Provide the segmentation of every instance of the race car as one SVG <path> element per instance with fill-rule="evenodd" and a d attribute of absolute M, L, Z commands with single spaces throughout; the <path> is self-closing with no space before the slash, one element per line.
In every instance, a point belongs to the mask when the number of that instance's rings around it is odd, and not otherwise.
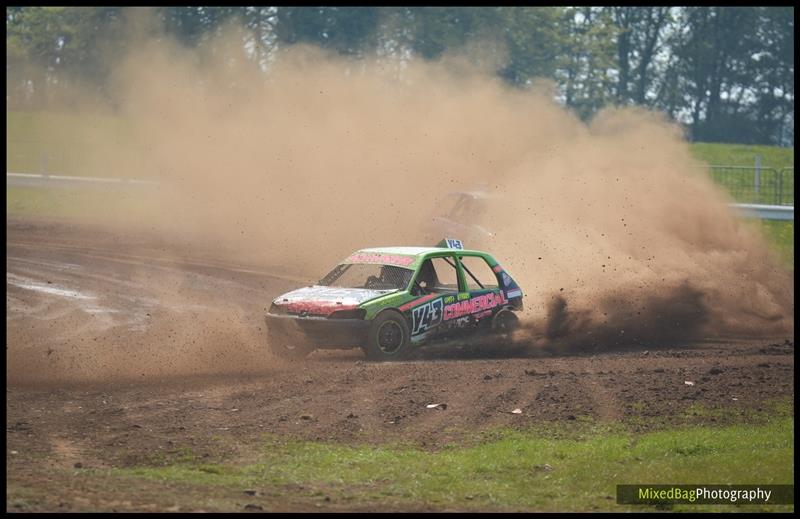
<path fill-rule="evenodd" d="M 523 308 L 523 292 L 506 270 L 489 253 L 473 250 L 464 250 L 461 240 L 445 239 L 434 247 L 401 247 L 369 248 L 356 251 L 340 263 L 316 284 L 286 293 L 274 299 L 266 315 L 269 348 L 275 354 L 286 359 L 302 359 L 316 349 L 342 349 L 361 347 L 370 360 L 406 359 L 424 345 L 480 334 L 509 341 L 518 324 L 517 312 Z"/>
<path fill-rule="evenodd" d="M 462 242 L 468 242 L 481 248 L 490 245 L 494 233 L 479 223 L 486 212 L 491 195 L 489 195 L 487 186 L 478 185 L 474 191 L 458 191 L 447 193 L 440 202 L 437 202 L 430 215 L 423 223 L 422 232 L 429 239 L 444 235 L 456 235 L 462 237 Z"/>

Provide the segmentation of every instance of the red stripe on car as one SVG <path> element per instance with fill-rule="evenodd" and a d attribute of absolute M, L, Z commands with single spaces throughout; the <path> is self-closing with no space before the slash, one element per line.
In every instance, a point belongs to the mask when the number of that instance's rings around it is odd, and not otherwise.
<path fill-rule="evenodd" d="M 397 309 L 403 312 L 417 305 L 432 299 L 438 296 L 438 294 L 428 294 L 430 295 L 423 296 L 419 298 L 409 302 L 403 305 Z"/>

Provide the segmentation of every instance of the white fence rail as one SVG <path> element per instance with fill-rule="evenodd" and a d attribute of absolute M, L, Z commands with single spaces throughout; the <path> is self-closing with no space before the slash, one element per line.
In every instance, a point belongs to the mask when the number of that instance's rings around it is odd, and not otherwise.
<path fill-rule="evenodd" d="M 794 220 L 794 206 L 753 204 L 731 204 L 731 206 L 737 208 L 743 216 L 768 220 Z"/>
<path fill-rule="evenodd" d="M 119 187 L 130 186 L 144 186 L 154 187 L 159 185 L 159 181 L 135 179 L 89 177 L 58 175 L 49 175 L 7 172 L 7 185 L 30 186 L 75 187 L 80 185 L 113 186 Z M 785 205 L 771 205 L 738 203 L 730 205 L 739 211 L 744 217 L 752 217 L 770 220 L 794 220 L 794 207 Z"/>
<path fill-rule="evenodd" d="M 28 186 L 74 187 L 81 185 L 134 186 L 158 186 L 159 182 L 151 180 L 120 178 L 85 177 L 79 176 L 37 174 L 7 172 L 7 185 Z"/>

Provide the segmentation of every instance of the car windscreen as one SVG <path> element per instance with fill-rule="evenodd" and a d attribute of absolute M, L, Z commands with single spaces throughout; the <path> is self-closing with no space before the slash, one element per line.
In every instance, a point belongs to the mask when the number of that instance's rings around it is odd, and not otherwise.
<path fill-rule="evenodd" d="M 407 288 L 414 270 L 392 265 L 370 264 L 341 264 L 337 266 L 320 281 L 319 285 L 346 288 L 356 288 L 380 290 L 402 290 Z"/>

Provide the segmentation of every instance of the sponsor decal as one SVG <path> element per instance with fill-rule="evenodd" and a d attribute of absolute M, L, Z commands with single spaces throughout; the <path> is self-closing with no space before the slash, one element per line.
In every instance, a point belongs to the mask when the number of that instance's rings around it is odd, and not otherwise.
<path fill-rule="evenodd" d="M 442 322 L 442 314 L 443 302 L 441 298 L 438 298 L 422 305 L 415 307 L 412 311 L 412 335 L 417 335 L 428 331 L 438 325 Z"/>
<path fill-rule="evenodd" d="M 522 296 L 522 292 L 521 289 L 517 288 L 517 289 L 510 290 L 506 292 L 507 296 L 508 300 L 509 299 Z"/>
<path fill-rule="evenodd" d="M 445 239 L 448 248 L 462 250 L 464 249 L 463 244 L 460 240 L 452 239 Z"/>
<path fill-rule="evenodd" d="M 493 270 L 494 272 L 498 273 L 503 271 L 503 269 L 499 264 L 495 266 L 494 265 Z"/>
<path fill-rule="evenodd" d="M 508 303 L 502 291 L 497 293 L 491 292 L 473 297 L 467 300 L 452 304 L 444 307 L 443 317 L 445 321 L 459 318 L 468 315 L 483 313 L 487 310 L 491 311 L 495 307 Z"/>
<path fill-rule="evenodd" d="M 416 257 L 411 256 L 392 254 L 364 253 L 357 253 L 352 255 L 345 260 L 345 263 L 357 263 L 380 264 L 385 264 L 403 266 L 407 266 L 413 263 Z"/>

